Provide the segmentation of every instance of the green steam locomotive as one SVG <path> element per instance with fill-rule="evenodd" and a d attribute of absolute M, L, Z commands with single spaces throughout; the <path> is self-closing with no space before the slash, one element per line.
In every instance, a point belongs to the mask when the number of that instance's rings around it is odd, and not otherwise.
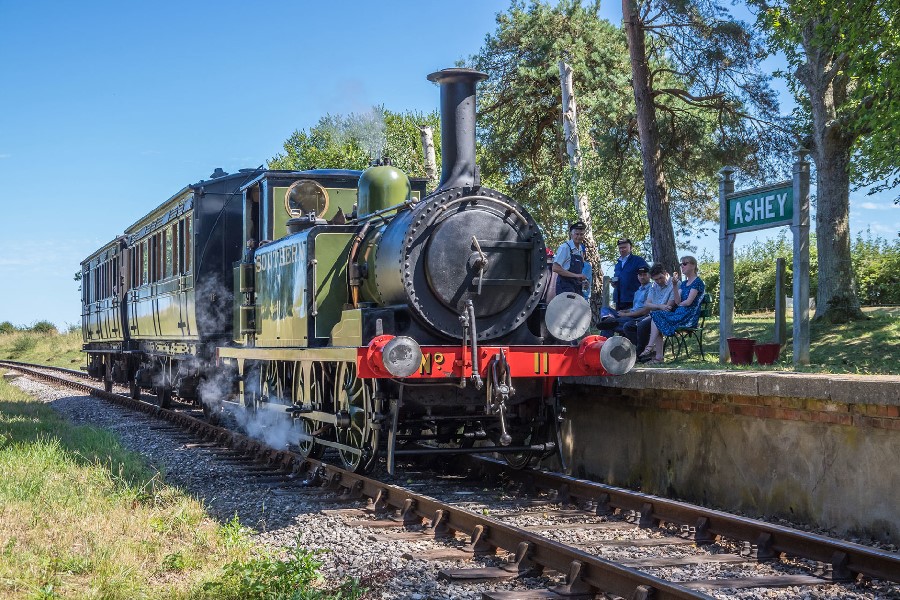
<path fill-rule="evenodd" d="M 550 277 L 543 234 L 526 209 L 498 191 L 482 186 L 475 161 L 475 86 L 486 75 L 467 69 L 446 69 L 428 76 L 441 87 L 442 175 L 438 188 L 426 194 L 426 180 L 410 178 L 384 159 L 363 172 L 342 170 L 215 172 L 210 179 L 189 185 L 83 262 L 83 329 L 88 372 L 112 388 L 113 383 L 128 385 L 134 398 L 150 390 L 163 408 L 174 398 L 195 404 L 213 417 L 226 412 L 273 444 L 288 444 L 311 458 L 333 453 L 348 470 L 369 471 L 383 455 L 389 472 L 402 454 L 499 453 L 517 467 L 561 452 L 559 429 L 562 415 L 555 383 L 559 377 L 625 373 L 635 365 L 635 351 L 624 338 L 584 337 L 590 322 L 589 308 L 579 294 L 560 294 L 549 304 L 543 300 Z"/>

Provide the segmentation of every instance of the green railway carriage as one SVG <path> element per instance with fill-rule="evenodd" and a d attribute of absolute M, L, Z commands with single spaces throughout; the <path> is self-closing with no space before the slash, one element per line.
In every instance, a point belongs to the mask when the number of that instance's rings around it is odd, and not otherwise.
<path fill-rule="evenodd" d="M 111 386 L 114 362 L 109 357 L 119 354 L 124 350 L 127 337 L 124 299 L 126 292 L 122 275 L 127 267 L 126 237 L 120 236 L 99 249 L 81 263 L 82 307 L 82 332 L 84 348 L 88 355 L 88 369 L 90 374 L 107 382 L 107 387 Z"/>
<path fill-rule="evenodd" d="M 90 374 L 104 377 L 107 390 L 116 382 L 129 385 L 133 396 L 138 396 L 142 387 L 157 392 L 162 404 L 167 404 L 173 392 L 184 398 L 195 398 L 200 370 L 197 358 L 208 361 L 215 353 L 215 346 L 232 339 L 232 324 L 229 315 L 233 294 L 231 278 L 225 276 L 233 262 L 240 258 L 243 224 L 240 187 L 256 175 L 257 170 L 247 169 L 230 175 L 218 169 L 209 178 L 187 186 L 129 227 L 121 237 L 89 257 L 83 264 L 83 278 L 89 279 L 83 293 L 83 333 Z"/>

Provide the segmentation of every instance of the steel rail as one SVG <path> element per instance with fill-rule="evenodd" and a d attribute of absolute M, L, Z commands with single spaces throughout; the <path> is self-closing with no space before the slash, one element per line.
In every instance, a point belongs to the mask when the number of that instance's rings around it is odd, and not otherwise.
<path fill-rule="evenodd" d="M 462 532 L 471 536 L 470 549 L 477 554 L 493 554 L 498 548 L 515 553 L 520 573 L 532 571 L 537 567 L 551 569 L 568 574 L 566 588 L 569 594 L 587 594 L 597 591 L 629 598 L 651 597 L 655 600 L 710 599 L 709 595 L 643 573 L 490 517 L 444 503 L 432 497 L 417 494 L 407 489 L 381 482 L 314 459 L 306 458 L 292 452 L 275 450 L 258 441 L 221 427 L 214 426 L 183 413 L 161 408 L 152 404 L 36 371 L 32 368 L 0 361 L 0 366 L 7 366 L 45 380 L 56 382 L 122 406 L 151 414 L 184 427 L 205 440 L 212 441 L 232 449 L 252 454 L 297 473 L 310 473 L 323 478 L 332 487 L 343 487 L 347 496 L 372 499 L 376 509 L 397 509 L 403 519 L 397 525 L 418 526 L 425 520 L 430 520 L 429 531 L 439 538 L 450 532 Z"/>
<path fill-rule="evenodd" d="M 830 565 L 830 579 L 837 581 L 851 580 L 858 574 L 885 581 L 900 582 L 900 554 L 828 537 L 758 520 L 643 493 L 555 473 L 530 469 L 512 471 L 503 461 L 479 456 L 472 461 L 476 467 L 538 489 L 555 490 L 560 496 L 595 503 L 598 514 L 604 514 L 616 508 L 640 513 L 640 524 L 646 527 L 657 526 L 661 521 L 695 528 L 695 538 L 698 543 L 712 543 L 717 536 L 751 543 L 756 546 L 755 557 L 761 559 L 774 558 L 783 553 L 822 562 Z"/>

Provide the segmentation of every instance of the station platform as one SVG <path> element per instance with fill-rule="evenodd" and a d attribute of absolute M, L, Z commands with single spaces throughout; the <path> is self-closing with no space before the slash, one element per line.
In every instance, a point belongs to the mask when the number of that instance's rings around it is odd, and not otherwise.
<path fill-rule="evenodd" d="M 563 450 L 573 475 L 758 517 L 777 517 L 846 535 L 854 535 L 897 544 L 900 538 L 900 377 L 808 374 L 791 372 L 660 369 L 639 369 L 620 377 L 563 378 L 563 400 L 568 416 L 563 433 Z"/>

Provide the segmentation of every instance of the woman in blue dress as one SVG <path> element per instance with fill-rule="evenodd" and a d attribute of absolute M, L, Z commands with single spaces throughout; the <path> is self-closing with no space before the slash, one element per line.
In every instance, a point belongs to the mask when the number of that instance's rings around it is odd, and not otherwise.
<path fill-rule="evenodd" d="M 675 308 L 672 312 L 660 311 L 653 311 L 650 315 L 652 320 L 650 337 L 646 348 L 640 357 L 654 364 L 659 364 L 663 362 L 664 337 L 671 336 L 678 328 L 695 326 L 698 321 L 701 308 L 701 301 L 705 291 L 705 284 L 698 274 L 698 267 L 696 259 L 692 256 L 685 256 L 680 259 L 681 271 L 684 277 L 679 286 L 675 286 L 674 291 Z"/>

